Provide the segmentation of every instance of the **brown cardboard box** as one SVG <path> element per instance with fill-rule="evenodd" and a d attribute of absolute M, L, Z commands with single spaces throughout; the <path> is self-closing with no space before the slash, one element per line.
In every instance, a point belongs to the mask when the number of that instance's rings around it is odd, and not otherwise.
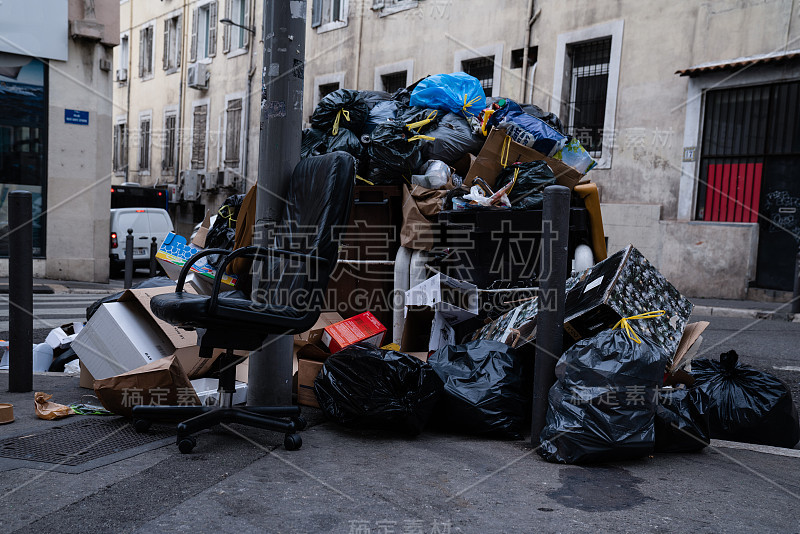
<path fill-rule="evenodd" d="M 214 358 L 200 358 L 196 333 L 173 326 L 155 317 L 150 308 L 150 301 L 153 296 L 174 291 L 173 287 L 160 287 L 128 290 L 116 302 L 104 304 L 81 331 L 72 343 L 72 347 L 86 367 L 96 379 L 105 379 L 134 369 L 160 358 L 176 355 L 190 378 L 201 378 L 211 369 Z"/>
<path fill-rule="evenodd" d="M 298 371 L 297 375 L 298 379 L 297 398 L 298 404 L 308 406 L 320 408 L 313 390 L 314 385 L 314 381 L 324 365 L 322 362 L 300 358 L 298 361 Z"/>
<path fill-rule="evenodd" d="M 488 137 L 476 160 L 471 165 L 464 182 L 466 186 L 471 186 L 476 175 L 482 178 L 493 188 L 496 180 L 503 168 L 501 162 L 501 155 L 506 137 L 505 130 L 493 128 Z M 519 162 L 527 162 L 544 160 L 552 170 L 559 185 L 563 185 L 571 189 L 582 179 L 584 175 L 563 162 L 544 155 L 537 151 L 519 144 L 511 140 L 507 160 L 508 164 Z"/>
<path fill-rule="evenodd" d="M 86 368 L 82 362 L 79 363 L 80 369 L 80 378 L 79 385 L 81 388 L 92 389 L 94 388 L 94 378 L 91 374 Z"/>

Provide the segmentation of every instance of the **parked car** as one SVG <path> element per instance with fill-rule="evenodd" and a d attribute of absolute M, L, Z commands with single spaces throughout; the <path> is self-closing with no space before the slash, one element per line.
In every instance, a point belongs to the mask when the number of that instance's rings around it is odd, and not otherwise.
<path fill-rule="evenodd" d="M 167 211 L 159 208 L 116 208 L 111 210 L 110 241 L 110 272 L 112 276 L 117 275 L 124 269 L 127 230 L 132 228 L 134 241 L 133 258 L 134 269 L 141 267 L 148 267 L 150 259 L 150 245 L 154 236 L 159 247 L 168 234 L 174 230 L 172 222 Z"/>

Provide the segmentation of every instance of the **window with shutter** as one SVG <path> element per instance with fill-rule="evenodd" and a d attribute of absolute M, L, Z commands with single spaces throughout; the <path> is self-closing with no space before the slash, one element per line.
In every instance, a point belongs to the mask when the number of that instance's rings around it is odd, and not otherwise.
<path fill-rule="evenodd" d="M 240 0 L 243 6 L 242 15 L 242 19 L 241 24 L 251 29 L 250 18 L 250 0 Z M 251 33 L 247 31 L 242 30 L 242 39 L 241 48 L 247 48 L 249 45 Z"/>
<path fill-rule="evenodd" d="M 317 28 L 317 32 L 324 32 L 347 26 L 349 4 L 348 0 L 319 0 L 314 2 L 312 9 L 312 28 Z"/>
<path fill-rule="evenodd" d="M 150 167 L 150 152 L 151 130 L 151 118 L 149 115 L 140 118 L 139 130 L 139 155 L 138 166 L 139 172 L 149 171 Z"/>
<path fill-rule="evenodd" d="M 170 29 L 171 23 L 171 19 L 166 19 L 164 22 L 164 36 L 163 51 L 162 64 L 163 70 L 168 70 L 170 67 L 170 40 L 171 34 Z"/>
<path fill-rule="evenodd" d="M 231 49 L 231 36 L 232 28 L 230 24 L 223 24 L 223 53 L 227 54 Z M 234 0 L 226 0 L 225 5 L 225 18 L 232 20 L 231 14 Z"/>
<path fill-rule="evenodd" d="M 226 112 L 225 162 L 225 166 L 229 168 L 234 168 L 238 169 L 240 164 L 240 156 L 242 117 L 242 99 L 233 99 L 228 102 Z"/>
<path fill-rule="evenodd" d="M 171 112 L 166 114 L 165 113 L 164 126 L 164 139 L 162 158 L 162 170 L 173 170 L 175 165 L 176 141 L 176 132 L 177 116 L 175 112 Z"/>
<path fill-rule="evenodd" d="M 194 62 L 197 60 L 198 38 L 198 9 L 194 9 L 192 12 L 191 41 L 190 46 L 190 62 Z"/>
<path fill-rule="evenodd" d="M 316 28 L 320 26 L 322 22 L 322 16 L 323 0 L 313 0 L 312 9 L 312 28 Z"/>
<path fill-rule="evenodd" d="M 140 29 L 139 42 L 139 52 L 138 73 L 140 79 L 144 76 L 144 61 L 145 49 L 144 45 L 145 41 L 145 28 Z"/>
<path fill-rule="evenodd" d="M 191 165 L 191 169 L 205 169 L 205 164 L 207 114 L 208 105 L 199 105 L 194 108 L 193 117 L 192 140 Z"/>
<path fill-rule="evenodd" d="M 217 2 L 215 1 L 209 4 L 208 31 L 208 36 L 207 57 L 214 57 L 216 54 L 216 46 L 217 24 L 218 24 L 217 17 Z"/>

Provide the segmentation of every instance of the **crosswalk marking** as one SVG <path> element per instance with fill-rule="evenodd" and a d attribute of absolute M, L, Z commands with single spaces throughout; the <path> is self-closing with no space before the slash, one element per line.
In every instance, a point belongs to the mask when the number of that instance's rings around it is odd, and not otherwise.
<path fill-rule="evenodd" d="M 96 301 L 114 293 L 110 292 L 105 294 L 33 294 L 33 329 L 40 329 L 54 328 L 72 322 L 84 322 L 86 318 L 86 308 Z M 9 295 L 0 295 L 0 332 L 7 333 L 9 326 Z"/>

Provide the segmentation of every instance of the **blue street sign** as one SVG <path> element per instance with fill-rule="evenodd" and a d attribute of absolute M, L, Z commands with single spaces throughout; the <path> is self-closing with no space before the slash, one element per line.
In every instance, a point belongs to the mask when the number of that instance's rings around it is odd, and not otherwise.
<path fill-rule="evenodd" d="M 65 109 L 65 123 L 71 124 L 88 125 L 89 123 L 89 112 L 69 109 Z"/>

